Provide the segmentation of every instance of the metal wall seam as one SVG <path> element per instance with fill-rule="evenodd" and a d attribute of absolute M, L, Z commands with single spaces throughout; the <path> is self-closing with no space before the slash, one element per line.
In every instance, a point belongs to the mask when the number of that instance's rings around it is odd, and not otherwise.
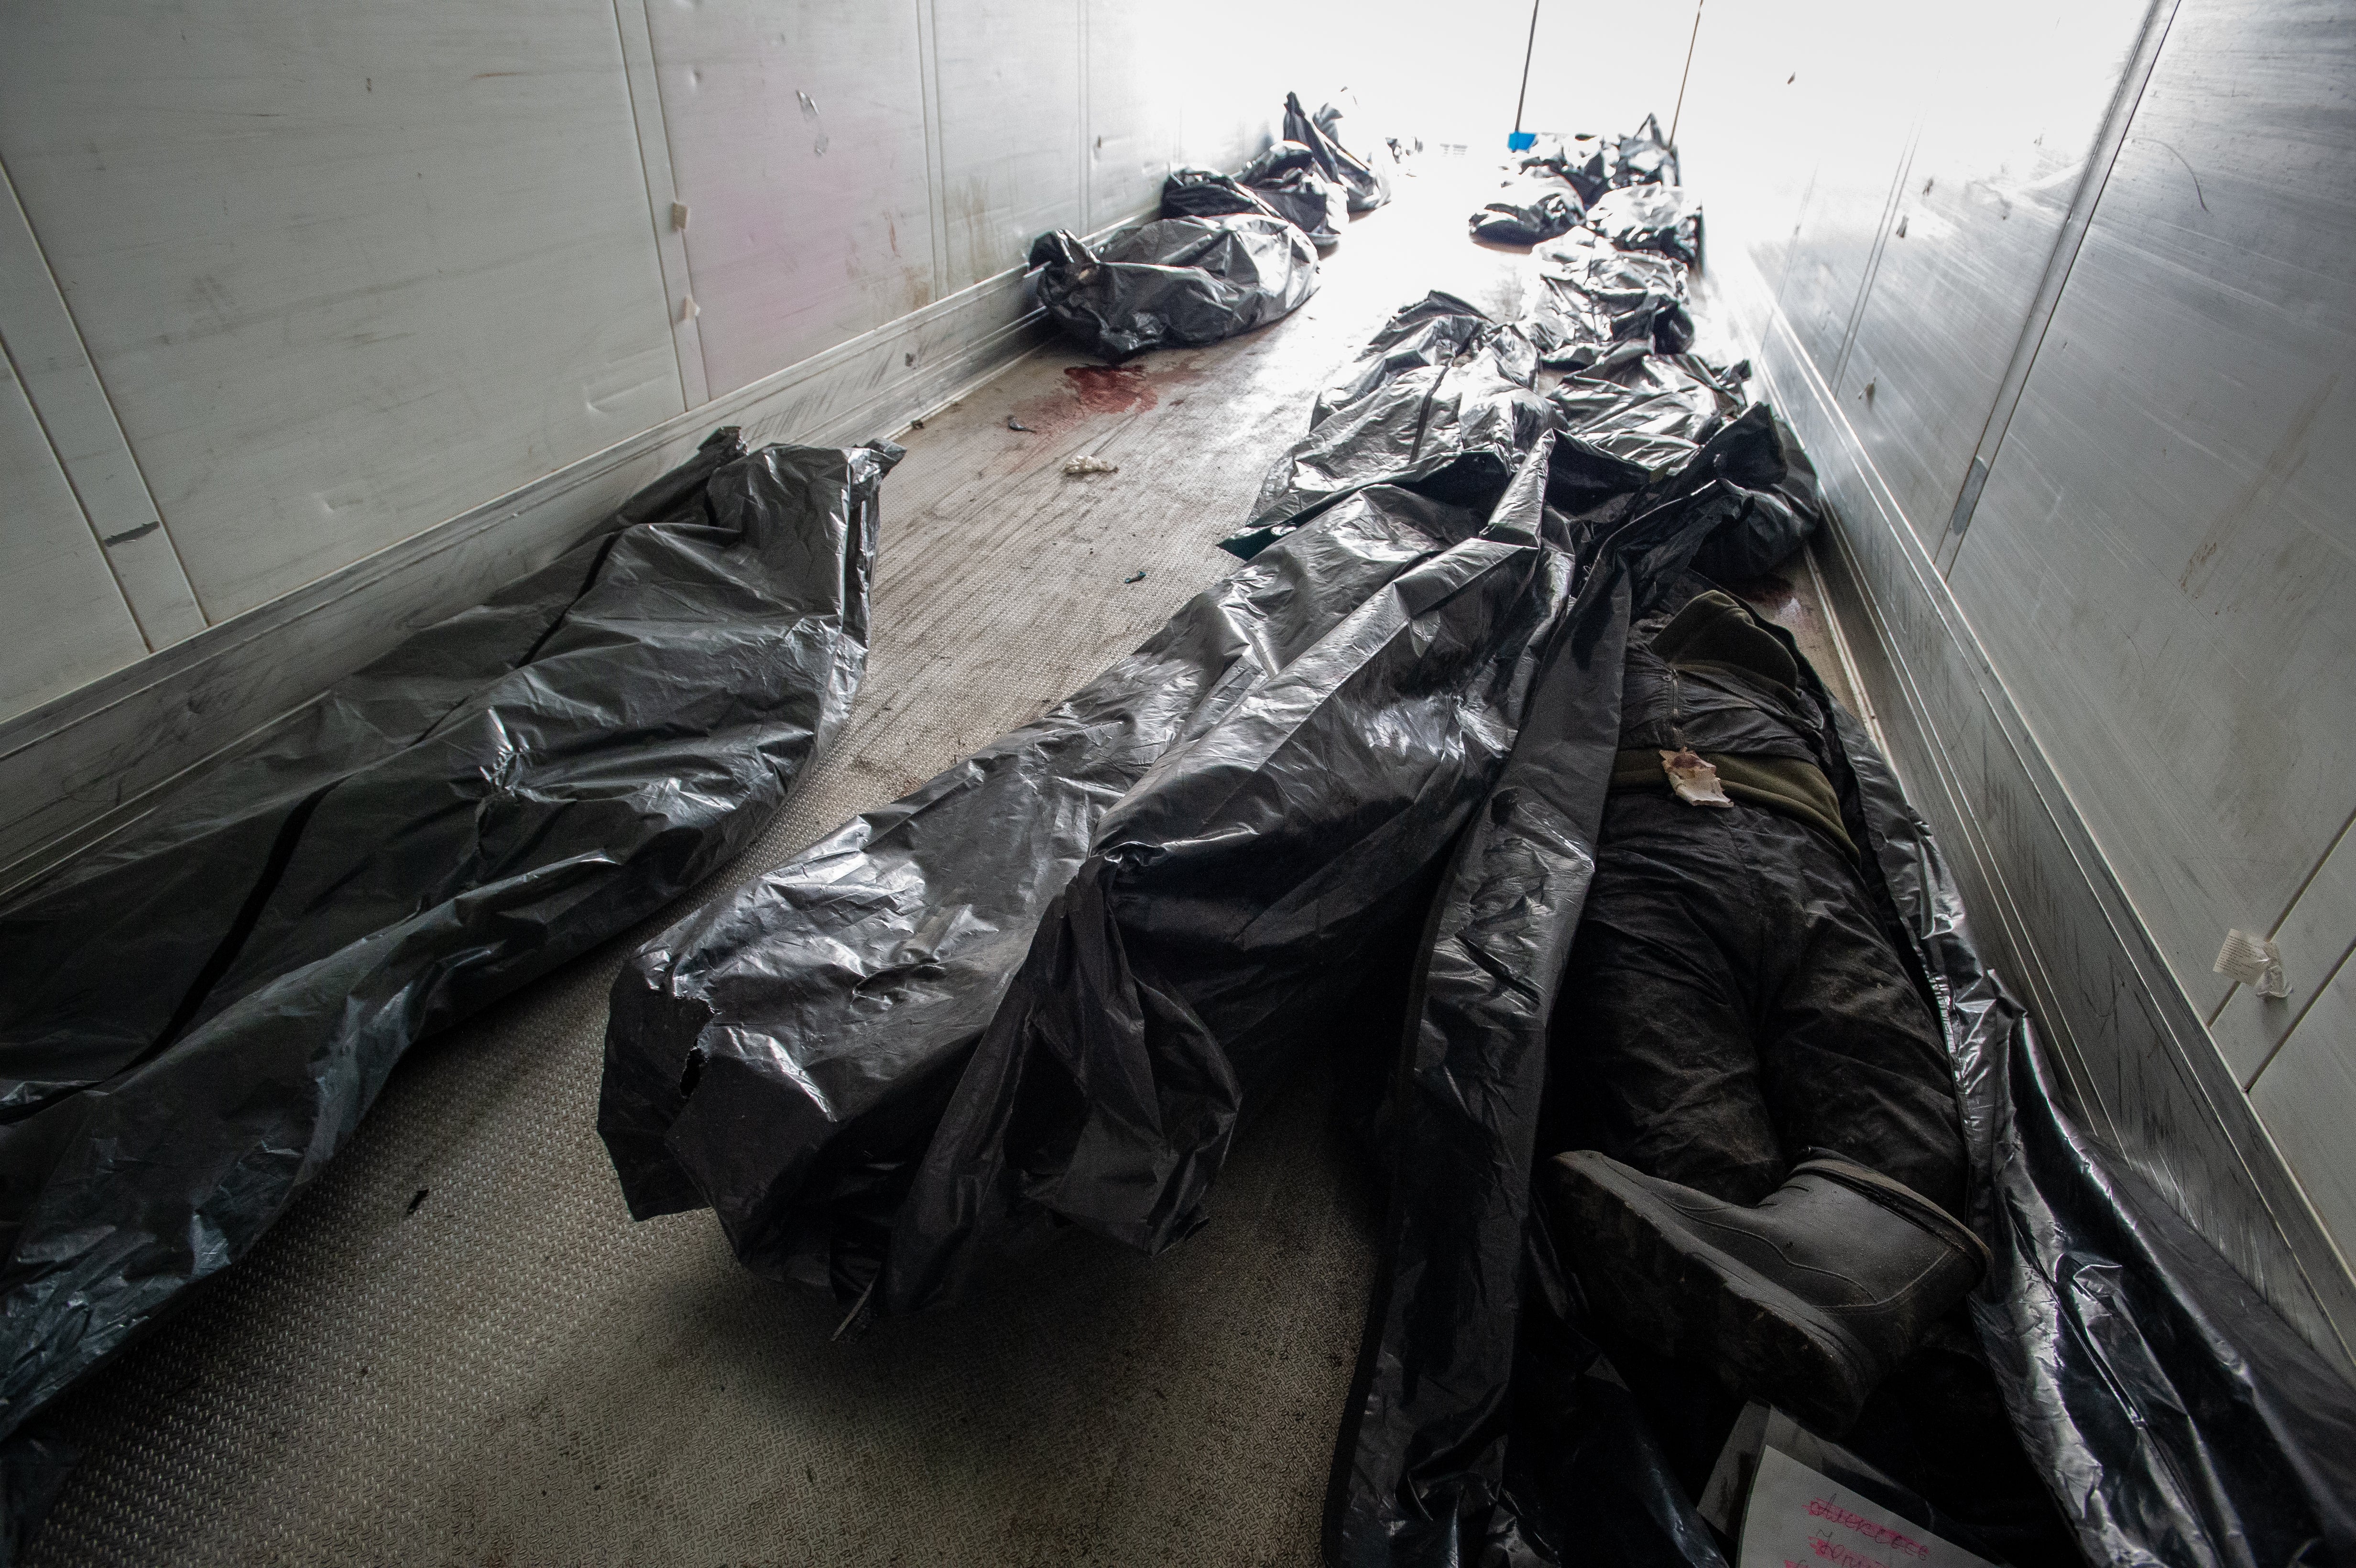
<path fill-rule="evenodd" d="M 677 357 L 683 409 L 691 410 L 709 400 L 709 377 L 692 301 L 691 272 L 686 247 L 688 207 L 679 187 L 671 156 L 646 0 L 614 0 L 614 8 L 665 295 L 665 306 Z"/>
<path fill-rule="evenodd" d="M 1841 386 L 1882 258 L 1890 240 L 1896 216 L 1912 175 L 1914 158 L 1921 139 L 1922 123 L 1919 118 L 1911 126 L 1887 194 L 1874 240 L 1845 328 L 1837 358 L 1826 376 L 1828 386 L 1837 389 Z"/>
<path fill-rule="evenodd" d="M 4 165 L 0 166 L 0 339 L 5 340 L 25 393 L 86 517 L 141 635 L 152 652 L 204 630 L 209 622 L 75 321 Z"/>
<path fill-rule="evenodd" d="M 2069 276 L 2091 225 L 2092 217 L 2154 69 L 2181 0 L 2152 0 L 2128 67 L 2122 78 L 2064 221 L 1970 464 L 1961 477 L 1944 536 L 1932 554 L 1942 577 L 1951 576 L 1965 536 Z"/>
<path fill-rule="evenodd" d="M 1092 232 L 1095 228 L 1092 197 L 1094 151 L 1094 126 L 1091 92 L 1090 0 L 1072 0 L 1076 12 L 1076 33 L 1078 55 L 1076 106 L 1079 131 L 1076 171 L 1081 232 Z"/>
<path fill-rule="evenodd" d="M 950 293 L 947 199 L 942 141 L 937 21 L 934 0 L 913 0 L 917 18 L 919 83 L 924 119 L 924 137 L 935 300 L 944 299 Z"/>

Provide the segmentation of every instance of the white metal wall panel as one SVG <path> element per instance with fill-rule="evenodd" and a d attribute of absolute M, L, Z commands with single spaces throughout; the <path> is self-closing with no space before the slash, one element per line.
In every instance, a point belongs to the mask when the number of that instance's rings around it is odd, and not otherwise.
<path fill-rule="evenodd" d="M 142 656 L 147 649 L 92 532 L 5 355 L 0 355 L 0 720 L 23 711 Z"/>
<path fill-rule="evenodd" d="M 5 161 L 209 618 L 222 620 L 654 423 L 682 407 L 613 10 L 573 0 L 527 0 L 490 8 L 450 0 L 385 5 L 357 0 L 229 0 L 195 9 L 130 0 L 88 0 L 69 7 L 15 6 L 0 63 L 0 159 Z"/>
<path fill-rule="evenodd" d="M 781 5 L 763 0 L 623 0 L 647 8 L 678 198 L 689 208 L 685 243 L 709 390 L 718 396 L 925 305 L 937 297 L 916 10 L 913 3 L 881 6 L 852 0 Z"/>
<path fill-rule="evenodd" d="M 1968 26 L 1916 45 L 1888 71 L 1920 99 L 1920 131 L 1835 388 L 1869 456 L 1925 545 L 1935 549 L 1944 533 L 2108 110 L 2139 33 L 2147 0 L 2085 0 L 2060 8 L 2040 0 L 1992 0 L 1973 9 Z"/>
<path fill-rule="evenodd" d="M 5 173 L 0 168 L 0 334 L 19 384 L 99 545 L 147 648 L 168 646 L 203 629 L 205 621 L 177 552 L 98 379 L 70 311 Z"/>
<path fill-rule="evenodd" d="M 1949 580 L 2045 751 L 2187 992 L 2206 1017 L 2228 989 L 2210 967 L 2226 926 L 2272 930 L 2356 810 L 2356 517 L 2347 507 L 2356 470 L 2356 130 L 2343 106 L 2356 60 L 2356 5 L 2184 0 L 2109 180 Z"/>
<path fill-rule="evenodd" d="M 1095 229 L 1154 208 L 1177 150 L 1179 100 L 1192 81 L 1173 69 L 1166 41 L 1173 19 L 1169 14 L 1127 0 L 1083 0 L 1087 51 L 1085 97 L 1087 117 L 1087 229 Z"/>
<path fill-rule="evenodd" d="M 2351 1159 L 2351 1129 L 2356 1129 L 2356 966 L 2342 965 L 2257 1081 L 2251 1098 L 2345 1259 L 2356 1253 L 2356 1159 Z"/>
<path fill-rule="evenodd" d="M 1025 261 L 1033 240 L 1046 229 L 1086 228 L 1081 101 L 1082 0 L 944 0 L 929 1 L 934 36 L 948 288 L 953 292 Z"/>

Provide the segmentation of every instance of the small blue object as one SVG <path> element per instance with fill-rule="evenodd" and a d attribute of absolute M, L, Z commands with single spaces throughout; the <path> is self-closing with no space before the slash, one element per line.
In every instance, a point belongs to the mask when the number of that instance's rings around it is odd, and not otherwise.
<path fill-rule="evenodd" d="M 1508 151 L 1518 152 L 1527 151 L 1535 144 L 1536 133 L 1515 131 L 1508 133 Z"/>

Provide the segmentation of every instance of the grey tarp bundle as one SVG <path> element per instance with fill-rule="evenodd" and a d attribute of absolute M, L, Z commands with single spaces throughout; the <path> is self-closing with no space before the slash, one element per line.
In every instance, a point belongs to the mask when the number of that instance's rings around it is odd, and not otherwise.
<path fill-rule="evenodd" d="M 1279 140 L 1253 158 L 1235 178 L 1311 237 L 1312 242 L 1322 250 L 1335 246 L 1349 212 L 1346 194 L 1342 186 L 1324 174 L 1314 151 L 1296 142 Z"/>
<path fill-rule="evenodd" d="M 420 632 L 175 795 L 143 824 L 0 910 L 0 1429 L 11 1429 L 166 1308 L 179 1291 L 242 1255 L 348 1137 L 407 1048 L 657 910 L 741 848 L 776 812 L 798 773 L 845 716 L 865 664 L 878 485 L 901 455 L 895 447 L 744 450 L 735 430 L 722 430 L 689 462 L 632 497 L 591 539 L 475 607 Z"/>
<path fill-rule="evenodd" d="M 1473 238 L 1496 244 L 1529 245 L 1567 233 L 1585 214 L 1585 206 L 1578 192 L 1568 181 L 1547 174 L 1526 174 L 1507 180 L 1496 194 L 1472 214 L 1467 222 Z"/>
<path fill-rule="evenodd" d="M 1683 354 L 1694 344 L 1695 326 L 1687 308 L 1687 270 L 1684 263 L 1663 254 L 1621 249 L 1589 229 L 1578 229 L 1536 251 L 1538 294 L 1525 326 L 1547 368 L 1591 371 L 1655 354 Z"/>
<path fill-rule="evenodd" d="M 1536 353 L 1518 325 L 1499 323 L 1456 296 L 1436 292 L 1395 314 L 1361 352 L 1313 400 L 1309 433 L 1272 465 L 1244 528 L 1220 542 L 1224 549 L 1247 559 L 1339 497 L 1372 484 L 1408 484 L 1444 496 L 1492 493 L 1549 422 L 1546 405 L 1535 391 Z"/>
<path fill-rule="evenodd" d="M 1339 184 L 1346 193 L 1348 208 L 1352 213 L 1370 210 L 1389 201 L 1391 194 L 1387 176 L 1376 161 L 1363 158 L 1346 149 L 1332 133 L 1341 118 L 1337 108 L 1325 104 L 1313 119 L 1302 108 L 1297 94 L 1288 93 L 1284 105 L 1283 138 L 1312 149 L 1323 176 Z"/>
<path fill-rule="evenodd" d="M 1610 191 L 1590 207 L 1583 222 L 1622 251 L 1655 251 L 1693 267 L 1700 265 L 1702 251 L 1702 208 L 1682 187 L 1641 184 Z"/>
<path fill-rule="evenodd" d="M 1063 230 L 1040 236 L 1031 253 L 1040 303 L 1064 329 L 1092 352 L 1110 360 L 1126 359 L 1153 347 L 1209 344 L 1281 318 L 1313 294 L 1318 283 L 1315 252 L 1299 228 L 1262 213 L 1221 217 L 1162 219 L 1122 232 L 1096 250 Z"/>
<path fill-rule="evenodd" d="M 1541 536 L 1542 455 L 1500 504 L 1475 511 L 1384 485 L 1360 490 L 1182 609 L 1154 639 L 1055 709 L 665 933 L 634 957 L 616 985 L 599 1124 L 637 1216 L 710 1203 L 741 1259 L 757 1270 L 832 1282 L 841 1297 L 895 1311 L 941 1301 L 982 1264 L 1070 1221 L 1154 1251 L 1193 1231 L 1244 1105 L 1299 1053 L 1377 946 L 1403 950 L 1447 846 L 1502 753 L 1565 603 L 1567 558 Z"/>

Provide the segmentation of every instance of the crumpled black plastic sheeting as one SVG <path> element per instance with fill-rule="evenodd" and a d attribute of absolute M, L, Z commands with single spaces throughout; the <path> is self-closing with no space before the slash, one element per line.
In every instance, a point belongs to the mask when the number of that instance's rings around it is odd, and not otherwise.
<path fill-rule="evenodd" d="M 1243 1110 L 1302 1052 L 1382 943 L 1403 944 L 1421 917 L 1439 863 L 1502 759 L 1568 601 L 1569 559 L 1545 534 L 1542 445 L 1494 507 L 1467 508 L 1385 485 L 1359 490 L 1190 603 L 1152 640 L 1059 707 L 663 935 L 633 958 L 616 986 L 599 1124 L 636 1215 L 711 1204 L 741 1260 L 759 1271 L 830 1283 L 842 1299 L 897 1312 L 949 1299 L 981 1268 L 1072 1222 L 1153 1252 L 1194 1231 Z"/>
<path fill-rule="evenodd" d="M 1608 182 L 1613 187 L 1650 185 L 1677 186 L 1680 182 L 1678 156 L 1662 131 L 1656 116 L 1649 114 L 1634 132 L 1613 140 Z"/>
<path fill-rule="evenodd" d="M 1347 194 L 1339 183 L 1324 175 L 1315 151 L 1296 142 L 1279 140 L 1255 157 L 1235 177 L 1279 213 L 1302 229 L 1321 251 L 1334 247 L 1348 216 Z"/>
<path fill-rule="evenodd" d="M 1609 189 L 1642 184 L 1678 184 L 1678 165 L 1676 152 L 1662 133 L 1656 116 L 1648 115 L 1634 133 L 1616 137 L 1541 133 L 1518 158 L 1516 165 L 1526 170 L 1545 169 L 1574 185 L 1583 202 L 1590 205 Z"/>
<path fill-rule="evenodd" d="M 1551 176 L 1526 174 L 1509 180 L 1467 219 L 1469 228 L 1474 238 L 1495 244 L 1531 245 L 1569 232 L 1586 213 L 1578 191 L 1568 182 Z"/>
<path fill-rule="evenodd" d="M 1573 186 L 1583 205 L 1593 201 L 1611 187 L 1615 152 L 1613 144 L 1600 137 L 1583 134 L 1566 137 L 1543 133 L 1537 136 L 1531 147 L 1519 155 L 1515 165 L 1526 171 L 1545 171 Z"/>
<path fill-rule="evenodd" d="M 1162 218 L 1195 217 L 1205 218 L 1248 214 L 1275 218 L 1285 218 L 1263 196 L 1235 176 L 1203 169 L 1183 167 L 1174 169 L 1164 178 L 1159 216 Z"/>
<path fill-rule="evenodd" d="M 1681 262 L 1660 253 L 1623 251 L 1583 228 L 1537 251 L 1538 293 L 1524 325 L 1547 368 L 1568 370 L 1598 370 L 1640 359 L 1648 354 L 1680 355 L 1691 348 L 1697 332 L 1687 306 L 1687 268 Z"/>
<path fill-rule="evenodd" d="M 1310 432 L 1270 467 L 1247 524 L 1220 546 L 1246 560 L 1345 495 L 1374 484 L 1407 485 L 1448 498 L 1494 493 L 1550 423 L 1547 403 L 1532 389 L 1537 371 L 1536 351 L 1517 325 L 1497 321 L 1454 295 L 1436 292 L 1395 314 L 1312 404 Z"/>
<path fill-rule="evenodd" d="M 1381 166 L 1385 155 L 1365 159 L 1344 147 L 1335 134 L 1342 115 L 1334 105 L 1324 105 L 1313 118 L 1303 110 L 1297 93 L 1288 93 L 1284 110 L 1283 138 L 1310 148 L 1323 175 L 1344 187 L 1351 213 L 1371 210 L 1389 201 L 1391 195 L 1387 176 Z"/>
<path fill-rule="evenodd" d="M 161 1313 L 182 1289 L 241 1256 L 347 1139 L 407 1048 L 657 910 L 741 848 L 775 813 L 800 769 L 844 717 L 864 667 L 878 485 L 901 454 L 896 447 L 745 450 L 733 428 L 626 503 L 600 535 L 469 610 L 419 633 L 171 799 L 146 823 L 0 912 L 0 1185 L 6 1263 L 0 1270 L 0 1431 L 10 1430 Z"/>
<path fill-rule="evenodd" d="M 1039 237 L 1031 252 L 1040 304 L 1060 325 L 1088 350 L 1108 360 L 1123 360 L 1155 347 L 1213 343 L 1280 319 L 1309 299 L 1318 285 L 1316 253 L 1304 234 L 1290 223 L 1263 213 L 1219 217 L 1161 219 L 1119 233 L 1098 250 L 1060 229 Z"/>
<path fill-rule="evenodd" d="M 1679 186 L 1639 185 L 1618 188 L 1607 193 L 1590 208 L 1583 222 L 1622 251 L 1655 251 L 1697 268 L 1702 263 L 1702 205 Z"/>

